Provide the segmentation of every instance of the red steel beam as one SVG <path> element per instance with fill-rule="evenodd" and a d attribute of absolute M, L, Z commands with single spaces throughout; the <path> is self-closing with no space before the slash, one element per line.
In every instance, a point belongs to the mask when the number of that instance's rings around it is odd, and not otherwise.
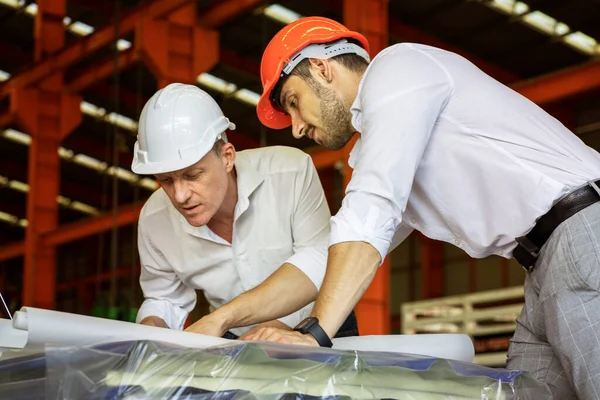
<path fill-rule="evenodd" d="M 7 111 L 0 113 L 0 129 L 3 129 L 9 126 L 13 123 L 14 119 L 14 114 L 8 111 Z"/>
<path fill-rule="evenodd" d="M 371 284 L 355 308 L 360 332 L 365 335 L 390 334 L 390 259 L 386 257 L 377 272 Z M 370 44 L 372 57 L 385 48 L 388 44 L 388 0 L 344 0 L 344 23 L 349 29 L 356 30 L 365 35 Z M 344 188 L 349 182 L 352 170 L 347 163 L 350 149 L 356 139 L 356 134 L 355 139 L 346 145 L 342 151 L 345 153 Z"/>
<path fill-rule="evenodd" d="M 25 252 L 25 244 L 24 240 L 19 242 L 15 242 L 4 245 L 0 248 L 0 262 L 8 260 L 14 258 L 23 256 Z"/>
<path fill-rule="evenodd" d="M 494 64 L 445 42 L 434 36 L 423 32 L 410 26 L 403 24 L 396 20 L 390 19 L 389 23 L 390 31 L 390 35 L 404 42 L 412 42 L 424 44 L 444 49 L 458 54 L 466 58 L 479 67 L 483 71 L 503 83 L 511 83 L 516 81 L 520 78 L 515 74 L 504 69 Z"/>
<path fill-rule="evenodd" d="M 68 85 L 68 90 L 77 93 L 82 91 L 93 84 L 114 74 L 115 68 L 117 68 L 121 71 L 125 70 L 128 68 L 138 60 L 138 54 L 132 49 L 119 53 L 119 55 L 116 67 L 113 57 L 109 57 L 103 61 L 96 63 L 77 75 L 76 77 L 71 80 Z"/>
<path fill-rule="evenodd" d="M 47 58 L 21 73 L 11 78 L 0 87 L 0 99 L 5 98 L 15 86 L 23 87 L 37 83 L 47 76 L 66 69 L 100 49 L 114 42 L 116 38 L 114 24 L 109 24 L 84 37 L 61 51 Z M 119 24 L 119 33 L 122 37 L 135 29 L 138 20 L 143 16 L 154 17 L 164 15 L 174 11 L 187 4 L 193 0 L 155 0 L 150 3 L 142 5 L 122 18 Z"/>
<path fill-rule="evenodd" d="M 106 213 L 99 216 L 65 225 L 43 235 L 42 242 L 46 245 L 56 246 L 112 229 L 115 225 L 118 227 L 131 224 L 137 221 L 143 204 L 137 203 L 120 207 L 116 213 Z"/>
<path fill-rule="evenodd" d="M 432 240 L 420 234 L 421 242 L 421 280 L 422 288 L 421 297 L 425 299 L 442 297 L 444 293 L 444 272 L 443 249 L 443 242 Z"/>
<path fill-rule="evenodd" d="M 594 61 L 585 64 L 565 69 L 561 71 L 536 78 L 515 83 L 511 87 L 534 102 L 541 105 L 550 103 L 580 94 L 600 87 L 600 61 Z"/>
<path fill-rule="evenodd" d="M 216 28 L 230 21 L 236 17 L 252 10 L 265 2 L 264 0 L 221 0 L 209 10 L 202 12 L 198 19 L 200 25 L 209 28 Z"/>

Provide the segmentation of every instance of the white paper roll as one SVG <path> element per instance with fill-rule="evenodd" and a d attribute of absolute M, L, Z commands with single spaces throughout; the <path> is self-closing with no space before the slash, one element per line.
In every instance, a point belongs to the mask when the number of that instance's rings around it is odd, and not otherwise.
<path fill-rule="evenodd" d="M 472 362 L 474 355 L 474 346 L 469 336 L 462 334 L 416 334 L 414 335 L 374 335 L 354 337 L 348 337 L 333 339 L 333 348 L 340 349 L 360 350 L 369 351 L 379 351 L 414 354 L 468 362 Z"/>
<path fill-rule="evenodd" d="M 47 344 L 73 345 L 74 346 L 89 345 L 128 340 L 149 340 L 169 343 L 192 348 L 204 348 L 229 343 L 231 340 L 205 335 L 148 326 L 133 323 L 28 307 L 24 307 L 14 314 L 13 327 L 27 332 L 27 347 L 42 347 Z M 333 348 L 338 349 L 408 353 L 471 362 L 474 356 L 474 348 L 469 336 L 460 334 L 421 334 L 417 335 L 391 335 L 350 337 L 333 339 Z"/>
<path fill-rule="evenodd" d="M 13 321 L 13 328 L 28 331 L 27 346 L 41 347 L 47 344 L 78 345 L 93 345 L 103 343 L 127 340 L 150 340 L 164 342 L 194 348 L 205 348 L 231 342 L 230 340 L 216 337 L 143 325 L 127 322 L 41 309 L 30 307 L 23 307 L 20 311 L 16 312 Z"/>

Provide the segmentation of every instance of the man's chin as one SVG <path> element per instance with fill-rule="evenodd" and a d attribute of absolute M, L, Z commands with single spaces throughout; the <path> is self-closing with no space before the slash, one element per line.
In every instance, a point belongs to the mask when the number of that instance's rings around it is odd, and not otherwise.
<path fill-rule="evenodd" d="M 209 221 L 208 219 L 203 216 L 199 215 L 197 216 L 185 216 L 185 218 L 188 223 L 189 224 L 194 227 L 200 227 L 206 225 Z"/>

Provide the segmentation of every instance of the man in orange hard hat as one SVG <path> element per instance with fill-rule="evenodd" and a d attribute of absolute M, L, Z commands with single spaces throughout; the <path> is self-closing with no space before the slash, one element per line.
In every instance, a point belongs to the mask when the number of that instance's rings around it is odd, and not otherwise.
<path fill-rule="evenodd" d="M 332 218 L 327 272 L 311 316 L 289 332 L 265 328 L 251 338 L 317 346 L 324 333 L 331 338 L 366 290 L 385 256 L 415 229 L 431 238 L 455 244 L 473 257 L 482 258 L 495 254 L 507 258 L 515 257 L 526 270 L 525 303 L 509 352 L 508 368 L 527 370 L 551 386 L 556 398 L 600 398 L 600 159 L 600 155 L 534 103 L 483 73 L 466 59 L 444 50 L 418 44 L 402 43 L 383 49 L 371 63 L 368 43 L 363 36 L 328 18 L 306 17 L 286 26 L 268 43 L 261 64 L 262 94 L 257 109 L 259 120 L 267 126 L 278 130 L 291 125 L 294 137 L 307 136 L 329 149 L 341 149 L 358 130 L 359 136 L 348 161 L 354 170 L 340 211 Z"/>

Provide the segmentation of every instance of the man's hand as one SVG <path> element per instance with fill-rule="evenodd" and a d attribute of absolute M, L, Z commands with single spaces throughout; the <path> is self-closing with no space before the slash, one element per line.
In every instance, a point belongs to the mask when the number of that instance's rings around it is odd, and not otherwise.
<path fill-rule="evenodd" d="M 239 340 L 253 340 L 248 338 L 253 336 L 258 333 L 261 329 L 266 328 L 275 328 L 280 329 L 285 331 L 289 331 L 293 330 L 290 327 L 278 320 L 271 320 L 273 321 L 268 321 L 260 324 L 256 326 L 247 332 L 240 336 Z"/>
<path fill-rule="evenodd" d="M 154 327 L 169 328 L 165 321 L 163 319 L 156 316 L 151 316 L 144 318 L 140 323 L 141 325 L 154 326 Z"/>
<path fill-rule="evenodd" d="M 300 332 L 269 327 L 256 329 L 256 332 L 250 335 L 245 335 L 244 340 L 252 340 L 269 341 L 288 344 L 306 345 L 307 346 L 320 347 L 312 335 L 308 334 L 301 334 Z"/>
<path fill-rule="evenodd" d="M 188 332 L 198 333 L 206 335 L 219 337 L 223 336 L 227 329 L 222 319 L 218 317 L 214 312 L 203 317 L 199 320 L 184 330 Z"/>

